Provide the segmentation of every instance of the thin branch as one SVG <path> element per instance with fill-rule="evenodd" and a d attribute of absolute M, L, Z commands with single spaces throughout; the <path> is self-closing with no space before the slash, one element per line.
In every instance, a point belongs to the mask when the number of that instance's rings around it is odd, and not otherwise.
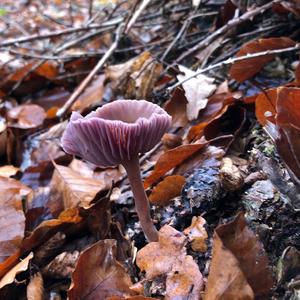
<path fill-rule="evenodd" d="M 170 92 L 180 85 L 196 77 L 201 74 L 211 70 L 217 68 L 240 61 L 256 58 L 268 55 L 280 54 L 286 52 L 294 51 L 300 49 L 300 43 L 297 43 L 295 46 L 291 47 L 286 47 L 288 48 L 270 50 L 254 53 L 249 54 L 242 56 L 231 58 L 228 59 L 207 67 L 196 72 L 191 76 L 188 77 L 181 81 L 180 81 L 166 89 Z"/>
<path fill-rule="evenodd" d="M 92 29 L 96 29 L 110 27 L 118 25 L 122 22 L 123 22 L 123 18 L 116 18 L 116 19 L 109 21 L 103 23 L 99 25 L 95 25 L 97 24 L 82 27 L 74 28 L 70 28 L 52 32 L 48 32 L 43 34 L 36 34 L 13 39 L 10 39 L 0 43 L 0 47 L 4 47 L 16 44 L 19 44 L 29 42 L 36 40 L 38 40 L 50 38 L 74 33 L 82 31 L 88 31 Z"/>
<path fill-rule="evenodd" d="M 257 15 L 262 13 L 266 10 L 272 7 L 274 3 L 278 3 L 284 1 L 282 0 L 274 0 L 262 6 L 257 7 L 254 9 L 245 13 L 239 17 L 234 18 L 232 19 L 226 24 L 213 33 L 193 47 L 191 48 L 180 56 L 179 57 L 175 62 L 175 64 L 177 64 L 184 59 L 189 56 L 193 53 L 207 46 L 220 35 L 224 34 L 241 23 L 252 18 Z"/>
<path fill-rule="evenodd" d="M 57 112 L 56 116 L 60 118 L 66 113 L 75 102 L 79 96 L 85 89 L 99 70 L 101 69 L 107 60 L 114 52 L 118 45 L 124 25 L 124 23 L 120 24 L 116 32 L 116 36 L 114 41 L 108 50 L 99 61 L 97 64 L 89 74 L 81 83 L 68 100 Z"/>
<path fill-rule="evenodd" d="M 151 1 L 152 0 L 143 0 L 143 1 L 139 7 L 135 12 L 132 17 L 129 21 L 127 25 L 125 30 L 125 34 L 128 34 L 131 28 L 141 14 L 142 12 Z"/>

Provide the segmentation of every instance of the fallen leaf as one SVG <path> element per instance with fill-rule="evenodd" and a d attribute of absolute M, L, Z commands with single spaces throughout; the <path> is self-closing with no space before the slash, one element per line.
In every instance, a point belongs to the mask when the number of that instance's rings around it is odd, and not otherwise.
<path fill-rule="evenodd" d="M 80 96 L 72 106 L 72 111 L 75 111 L 82 112 L 87 109 L 100 104 L 102 100 L 104 91 L 104 82 L 106 78 L 105 74 L 101 74 L 92 81 L 92 82 Z"/>
<path fill-rule="evenodd" d="M 71 168 L 55 164 L 55 171 L 51 182 L 51 186 L 55 187 L 58 193 L 62 193 L 64 206 L 65 209 L 75 207 L 79 205 L 83 207 L 89 207 L 91 202 L 95 197 L 98 192 L 104 190 L 109 189 L 110 186 L 102 180 L 99 180 L 85 177 L 74 171 Z"/>
<path fill-rule="evenodd" d="M 24 236 L 25 224 L 25 218 L 22 204 L 23 198 L 28 200 L 31 193 L 31 189 L 24 185 L 20 182 L 16 180 L 9 178 L 4 177 L 0 177 L 0 190 L 1 194 L 0 199 L 0 218 L 1 222 L 0 225 L 0 262 L 2 262 L 10 256 L 14 254 L 19 248 L 21 244 L 22 240 Z"/>
<path fill-rule="evenodd" d="M 12 165 L 8 165 L 0 167 L 0 176 L 6 177 L 10 177 L 16 175 L 20 170 L 20 169 Z"/>
<path fill-rule="evenodd" d="M 156 163 L 154 169 L 150 175 L 146 179 L 144 183 L 144 187 L 147 188 L 153 184 L 167 172 L 180 164 L 185 160 L 191 156 L 204 147 L 207 143 L 203 143 L 183 145 L 167 151 L 163 154 L 160 157 Z"/>
<path fill-rule="evenodd" d="M 192 222 L 190 226 L 185 229 L 184 230 L 184 234 L 188 236 L 189 241 L 191 242 L 191 246 L 194 251 L 205 252 L 207 251 L 207 246 L 206 242 L 208 237 L 206 230 L 204 226 L 206 223 L 205 219 L 200 216 L 198 217 L 194 216 L 192 219 Z"/>
<path fill-rule="evenodd" d="M 162 65 L 159 63 L 152 57 L 150 52 L 146 51 L 134 58 L 123 64 L 116 65 L 110 66 L 106 69 L 106 74 L 109 79 L 113 80 L 113 89 L 118 93 L 123 95 L 127 99 L 149 99 L 149 97 L 153 91 L 154 86 L 158 79 L 162 71 Z"/>
<path fill-rule="evenodd" d="M 251 231 L 247 225 L 243 214 L 241 212 L 233 221 L 223 225 L 218 226 L 214 233 L 212 258 L 208 280 L 206 287 L 205 300 L 220 299 L 234 299 L 238 294 L 241 299 L 251 299 L 268 294 L 273 285 L 273 280 L 271 271 L 268 265 L 268 259 L 265 253 L 262 245 L 258 240 L 255 234 Z"/>
<path fill-rule="evenodd" d="M 187 117 L 189 121 L 197 119 L 200 110 L 204 109 L 206 106 L 208 101 L 208 97 L 212 95 L 212 93 L 216 90 L 217 86 L 213 83 L 214 79 L 202 74 L 201 74 L 196 77 L 189 80 L 182 84 L 185 94 L 187 101 L 188 101 L 187 106 Z M 197 73 L 183 66 L 179 65 L 179 70 L 185 75 L 177 75 L 177 80 L 181 81 Z"/>
<path fill-rule="evenodd" d="M 141 270 L 146 272 L 146 280 L 152 280 L 160 276 L 166 277 L 166 293 L 165 298 L 166 300 L 177 299 L 183 299 L 200 300 L 200 293 L 203 287 L 203 279 L 198 267 L 191 256 L 186 255 L 186 237 L 180 232 L 168 225 L 164 225 L 159 232 L 159 241 L 150 243 L 140 250 L 137 254 L 136 263 Z"/>
<path fill-rule="evenodd" d="M 33 73 L 37 74 L 48 79 L 54 79 L 57 75 L 57 70 L 56 65 L 50 62 L 46 62 L 42 64 L 42 65 L 35 69 Z M 30 71 L 34 65 L 34 63 L 30 63 L 15 71 L 14 73 L 10 75 L 9 80 L 12 81 L 18 81 L 22 79 L 24 75 Z"/>
<path fill-rule="evenodd" d="M 171 98 L 165 103 L 164 108 L 172 117 L 172 123 L 173 127 L 183 127 L 188 123 L 187 114 L 186 116 L 187 103 L 188 103 L 184 94 L 183 90 L 179 88 L 176 88 L 174 92 L 172 94 Z"/>
<path fill-rule="evenodd" d="M 185 183 L 185 178 L 182 176 L 178 175 L 174 175 L 172 176 L 167 176 L 164 180 L 154 187 L 154 188 L 152 192 L 149 197 L 150 202 L 155 205 L 164 206 L 168 205 L 172 199 L 180 195 L 181 193 L 182 188 Z"/>
<path fill-rule="evenodd" d="M 134 294 L 129 288 L 132 284 L 131 278 L 127 273 L 125 269 L 115 258 L 116 252 L 116 240 L 101 240 L 82 252 L 79 258 L 74 272 L 72 276 L 72 282 L 68 294 L 70 300 L 84 299 L 89 300 L 102 299 L 106 299 L 111 296 L 129 296 Z"/>
<path fill-rule="evenodd" d="M 16 275 L 22 272 L 27 270 L 30 261 L 33 257 L 33 253 L 31 252 L 27 257 L 23 259 L 8 272 L 0 281 L 0 289 L 9 284 L 13 283 L 15 279 Z"/>
<path fill-rule="evenodd" d="M 255 105 L 256 117 L 262 126 L 266 125 L 267 121 L 272 121 L 270 122 L 275 123 L 276 105 L 277 93 L 277 89 L 276 88 L 265 91 L 265 93 L 261 93 L 256 97 L 255 101 Z"/>
<path fill-rule="evenodd" d="M 46 117 L 46 114 L 43 108 L 37 105 L 33 104 L 23 104 L 25 105 L 20 105 L 16 107 L 9 110 L 7 114 L 8 122 L 9 127 L 13 127 L 17 128 L 26 129 L 35 128 L 43 124 L 44 121 Z"/>
<path fill-rule="evenodd" d="M 252 77 L 258 73 L 266 64 L 274 59 L 275 55 L 270 54 L 264 56 L 256 57 L 234 62 L 230 70 L 230 76 L 238 82 L 242 82 Z M 265 51 L 270 50 L 280 49 L 290 47 L 295 45 L 295 42 L 289 38 L 283 37 L 278 38 L 267 38 L 255 40 L 248 42 L 241 47 L 237 54 L 237 57 L 242 56 L 253 53 L 261 52 Z"/>
<path fill-rule="evenodd" d="M 33 232 L 22 241 L 21 249 L 22 253 L 26 253 L 38 247 L 48 240 L 58 232 L 60 231 L 63 232 L 74 226 L 82 221 L 82 217 L 81 217 L 78 208 L 74 208 L 70 209 L 64 211 L 59 215 L 57 219 L 53 219 L 44 221 L 38 226 L 34 230 Z"/>

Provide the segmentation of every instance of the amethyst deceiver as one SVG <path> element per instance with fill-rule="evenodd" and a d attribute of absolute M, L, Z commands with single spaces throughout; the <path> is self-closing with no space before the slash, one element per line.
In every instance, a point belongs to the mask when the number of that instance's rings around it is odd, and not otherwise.
<path fill-rule="evenodd" d="M 62 137 L 62 144 L 63 148 L 67 153 L 80 156 L 87 161 L 91 162 L 99 166 L 106 167 L 121 164 L 125 167 L 131 186 L 135 201 L 135 205 L 143 231 L 149 241 L 158 241 L 158 233 L 151 220 L 150 213 L 149 203 L 144 190 L 140 173 L 140 169 L 138 157 L 138 153 L 144 153 L 152 149 L 158 142 L 171 124 L 171 116 L 167 114 L 164 110 L 157 105 L 144 100 L 116 100 L 83 117 L 78 112 L 73 112 L 69 123 Z"/>

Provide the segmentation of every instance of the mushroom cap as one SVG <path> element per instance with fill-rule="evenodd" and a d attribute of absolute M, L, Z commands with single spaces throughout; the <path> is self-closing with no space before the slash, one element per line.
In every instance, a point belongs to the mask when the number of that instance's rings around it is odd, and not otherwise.
<path fill-rule="evenodd" d="M 70 121 L 62 137 L 62 146 L 65 151 L 70 154 L 79 156 L 88 161 L 102 167 L 113 166 L 129 160 L 141 153 L 145 153 L 154 147 L 158 142 L 171 124 L 171 116 L 156 104 L 143 100 L 118 100 L 105 105 L 92 112 L 85 117 L 76 112 L 72 113 Z"/>

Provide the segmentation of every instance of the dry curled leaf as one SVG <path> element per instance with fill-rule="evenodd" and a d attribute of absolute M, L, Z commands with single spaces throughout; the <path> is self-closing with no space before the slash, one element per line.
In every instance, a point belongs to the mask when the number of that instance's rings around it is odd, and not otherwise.
<path fill-rule="evenodd" d="M 189 241 L 191 242 L 191 246 L 194 251 L 206 252 L 207 248 L 207 246 L 206 242 L 208 237 L 206 230 L 204 226 L 206 223 L 205 219 L 200 216 L 199 217 L 193 216 L 191 225 L 184 230 L 184 234 L 188 236 Z"/>
<path fill-rule="evenodd" d="M 208 280 L 205 295 L 205 300 L 228 299 L 235 299 L 236 295 L 239 295 L 240 299 L 253 299 L 260 296 L 265 295 L 269 292 L 273 285 L 273 280 L 271 271 L 268 265 L 268 259 L 265 253 L 262 245 L 257 239 L 256 235 L 251 231 L 247 225 L 243 214 L 241 212 L 233 221 L 220 226 L 216 229 L 214 234 L 212 258 Z"/>
<path fill-rule="evenodd" d="M 188 102 L 187 105 L 187 117 L 189 121 L 193 120 L 197 118 L 200 110 L 204 109 L 206 106 L 208 101 L 208 97 L 212 95 L 212 93 L 216 90 L 217 86 L 213 83 L 214 79 L 202 74 L 185 82 L 182 85 L 185 92 L 185 95 Z M 178 80 L 181 81 L 195 74 L 195 72 L 185 67 L 180 65 L 179 70 L 185 75 L 177 75 Z"/>
<path fill-rule="evenodd" d="M 180 195 L 181 193 L 182 188 L 185 183 L 185 179 L 183 176 L 177 175 L 173 175 L 167 177 L 155 187 L 149 197 L 150 202 L 155 205 L 164 206 L 168 205 L 172 199 Z"/>
<path fill-rule="evenodd" d="M 68 294 L 70 300 L 76 300 L 83 299 L 87 300 L 106 299 L 111 296 L 121 296 L 119 297 L 129 296 L 134 294 L 129 288 L 132 284 L 130 277 L 123 266 L 115 259 L 116 251 L 116 240 L 101 240 L 96 243 L 81 253 L 74 272 L 72 276 L 72 282 Z"/>
<path fill-rule="evenodd" d="M 140 250 L 137 254 L 137 258 L 136 262 L 140 269 L 146 272 L 146 280 L 152 280 L 160 276 L 166 276 L 166 293 L 165 298 L 166 300 L 177 299 L 182 299 L 199 300 L 201 291 L 203 287 L 203 279 L 198 267 L 192 257 L 186 254 L 186 238 L 182 233 L 167 225 L 166 225 L 159 230 L 159 241 L 150 243 Z"/>
<path fill-rule="evenodd" d="M 15 279 L 16 275 L 28 269 L 28 265 L 30 261 L 33 257 L 33 253 L 31 252 L 27 257 L 23 259 L 10 270 L 0 281 L 0 289 L 9 284 L 13 283 Z"/>

